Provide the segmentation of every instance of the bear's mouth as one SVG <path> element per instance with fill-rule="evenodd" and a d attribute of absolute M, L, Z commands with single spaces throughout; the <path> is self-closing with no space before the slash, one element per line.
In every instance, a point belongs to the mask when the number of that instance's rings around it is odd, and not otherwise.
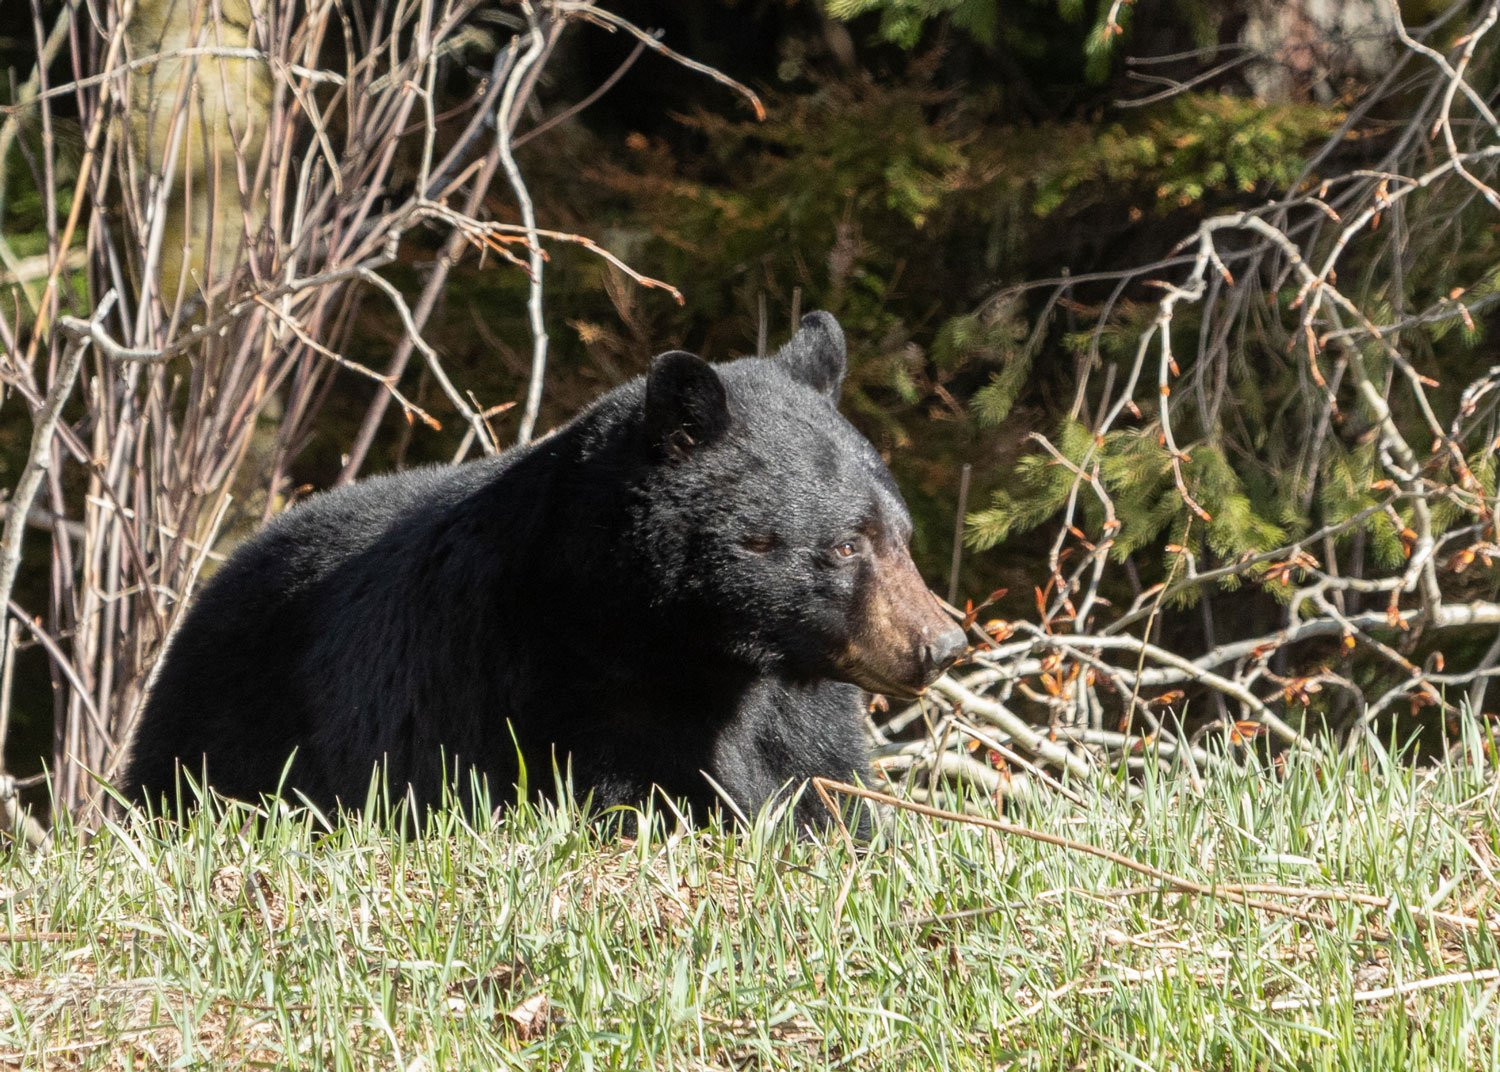
<path fill-rule="evenodd" d="M 841 661 L 837 664 L 841 679 L 869 692 L 901 699 L 914 699 L 921 695 L 930 683 L 925 681 L 915 687 L 910 683 L 886 677 L 871 667 L 850 661 Z"/>

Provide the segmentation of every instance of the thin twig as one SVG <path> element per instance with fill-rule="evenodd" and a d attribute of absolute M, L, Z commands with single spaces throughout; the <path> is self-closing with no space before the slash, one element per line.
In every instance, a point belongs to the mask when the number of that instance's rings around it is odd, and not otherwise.
<path fill-rule="evenodd" d="M 1264 899 L 1270 895 L 1354 905 L 1385 911 L 1392 907 L 1393 899 L 1349 891 L 1265 884 L 1205 884 L 1134 859 L 1118 852 L 1039 830 L 1003 818 L 975 816 L 933 807 L 847 783 L 819 777 L 812 782 L 831 808 L 830 793 L 856 797 L 934 819 L 988 829 L 1083 854 L 1093 856 L 1148 877 L 1177 892 L 1214 899 L 1226 899 L 1249 908 L 1325 926 L 1334 926 L 1334 918 Z M 1473 931 L 1481 929 L 1484 923 L 1471 917 L 1433 911 L 1422 913 L 1415 913 L 1458 930 Z"/>

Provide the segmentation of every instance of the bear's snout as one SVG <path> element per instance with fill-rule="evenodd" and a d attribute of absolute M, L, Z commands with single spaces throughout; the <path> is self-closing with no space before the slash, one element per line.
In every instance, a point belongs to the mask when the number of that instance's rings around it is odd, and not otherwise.
<path fill-rule="evenodd" d="M 949 620 L 946 627 L 937 636 L 927 640 L 922 647 L 922 656 L 929 682 L 958 660 L 968 646 L 962 630 Z"/>
<path fill-rule="evenodd" d="M 895 548 L 875 557 L 855 617 L 854 641 L 849 645 L 840 666 L 849 681 L 870 691 L 897 696 L 914 696 L 923 690 L 966 651 L 966 635 L 927 588 L 905 548 Z"/>

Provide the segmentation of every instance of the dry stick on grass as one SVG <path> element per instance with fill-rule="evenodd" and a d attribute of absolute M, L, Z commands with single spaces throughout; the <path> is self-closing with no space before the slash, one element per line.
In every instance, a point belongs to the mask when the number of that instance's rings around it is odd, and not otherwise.
<path fill-rule="evenodd" d="M 1269 1011 L 1286 1011 L 1334 1005 L 1346 1000 L 1352 1003 L 1363 1003 L 1403 996 L 1431 989 L 1479 983 L 1500 981 L 1500 969 L 1492 968 L 1427 977 L 1385 987 L 1354 991 L 1345 998 L 1340 995 L 1327 994 L 1298 998 L 1273 999 L 1268 1005 Z"/>
<path fill-rule="evenodd" d="M 821 777 L 813 779 L 813 785 L 831 814 L 838 820 L 842 814 L 832 799 L 832 793 L 855 797 L 935 819 L 980 827 L 1093 856 L 1146 876 L 1180 893 L 1210 898 L 1223 897 L 1247 907 L 1324 926 L 1333 926 L 1333 918 L 1263 899 L 1272 895 L 1308 900 L 1348 904 L 1386 911 L 1398 903 L 1391 898 L 1349 891 L 1255 883 L 1204 884 L 1136 860 L 1120 853 L 1002 819 L 974 816 L 908 801 L 892 795 Z M 1411 909 L 1413 916 L 1424 917 L 1458 931 L 1478 931 L 1482 925 L 1480 920 L 1459 914 Z"/>
<path fill-rule="evenodd" d="M 23 943 L 65 941 L 69 942 L 74 941 L 78 938 L 77 932 L 69 931 L 33 931 L 29 932 L 0 932 L 0 943 Z"/>

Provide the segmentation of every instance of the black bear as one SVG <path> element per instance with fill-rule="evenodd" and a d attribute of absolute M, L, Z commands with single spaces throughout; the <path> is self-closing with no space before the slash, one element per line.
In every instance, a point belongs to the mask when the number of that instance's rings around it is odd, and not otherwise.
<path fill-rule="evenodd" d="M 778 354 L 711 365 L 684 351 L 658 355 L 646 376 L 619 386 L 547 439 L 484 460 L 386 475 L 314 497 L 282 515 L 236 551 L 204 588 L 169 644 L 137 726 L 123 790 L 136 801 L 173 798 L 180 768 L 226 795 L 253 800 L 280 787 L 325 809 L 361 805 L 381 763 L 391 784 L 425 808 L 480 774 L 498 800 L 519 784 L 550 788 L 559 769 L 598 806 L 641 802 L 657 787 L 703 816 L 725 796 L 746 815 L 814 776 L 858 777 L 868 762 L 861 690 L 910 696 L 923 688 L 965 648 L 964 635 L 921 581 L 907 549 L 912 524 L 898 490 L 876 450 L 835 411 L 847 363 L 843 333 L 832 315 L 812 312 Z M 805 793 L 797 821 L 819 822 L 820 802 Z"/>

